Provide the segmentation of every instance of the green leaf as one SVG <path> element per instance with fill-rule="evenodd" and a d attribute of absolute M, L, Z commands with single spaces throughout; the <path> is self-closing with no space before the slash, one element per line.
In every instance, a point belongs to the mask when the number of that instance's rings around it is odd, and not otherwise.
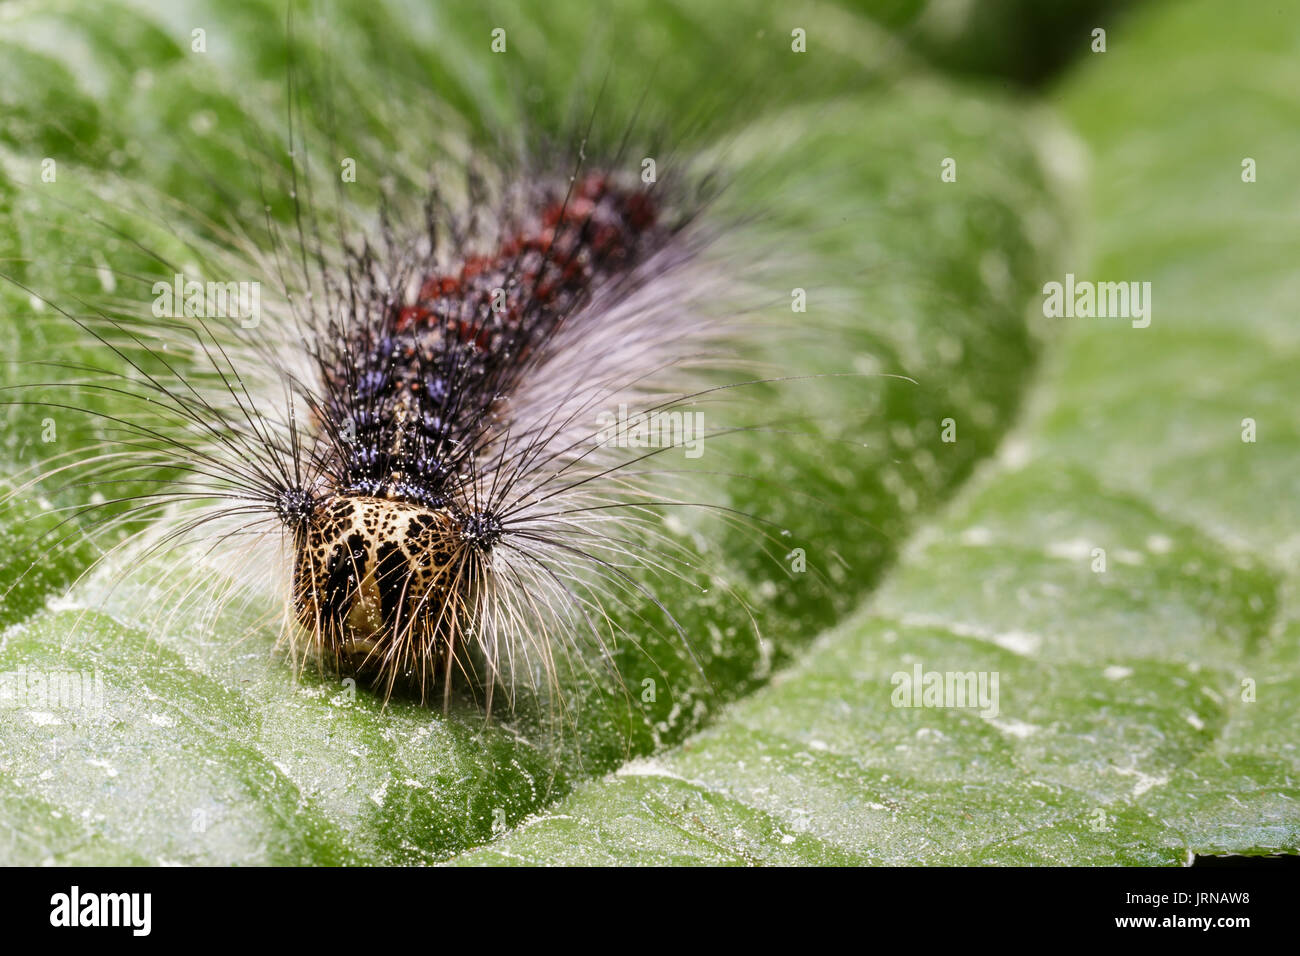
<path fill-rule="evenodd" d="M 1294 8 L 1260 2 L 1236 7 L 1230 19 L 1211 1 L 1162 6 L 1133 20 L 1059 90 L 1059 102 L 1092 151 L 1091 257 L 1070 260 L 1079 280 L 1151 282 L 1152 324 L 1136 329 L 1128 318 L 1047 319 L 1070 327 L 1021 428 L 940 521 L 923 531 L 868 608 L 818 641 L 807 655 L 712 726 L 668 753 L 623 767 L 461 862 L 1174 864 L 1195 854 L 1300 852 L 1300 757 L 1295 734 L 1300 696 L 1300 631 L 1295 608 L 1300 439 L 1293 386 L 1300 345 L 1293 319 L 1300 238 L 1293 226 L 1300 185 L 1290 171 L 1300 147 L 1300 97 L 1293 81 L 1300 20 Z M 970 709 L 895 708 L 892 677 L 921 663 L 926 670 L 999 674 L 999 714 L 986 720 Z M 1257 162 L 1258 182 L 1242 182 L 1242 161 Z"/>
<path fill-rule="evenodd" d="M 1143 0 L 1013 0 L 982 0 L 970 3 L 950 3 L 939 0 L 839 0 L 846 6 L 856 9 L 889 27 L 928 59 L 948 71 L 979 77 L 1001 78 L 1035 86 L 1043 84 L 1074 61 L 1088 55 L 1094 42 L 1093 30 L 1120 29 L 1125 11 L 1143 4 Z"/>
<path fill-rule="evenodd" d="M 319 146 L 335 137 L 399 178 L 476 129 L 517 128 L 522 108 L 543 131 L 559 131 L 608 55 L 615 57 L 598 136 L 616 139 L 634 116 L 683 116 L 682 145 L 725 159 L 732 186 L 712 214 L 731 250 L 781 250 L 762 278 L 756 325 L 790 327 L 790 288 L 807 288 L 811 306 L 788 335 L 755 338 L 746 357 L 789 371 L 866 373 L 770 389 L 756 403 L 762 417 L 803 421 L 802 434 L 719 447 L 719 470 L 753 477 L 700 476 L 701 489 L 787 533 L 762 541 L 706 514 L 681 518 L 669 528 L 701 561 L 694 580 L 652 582 L 687 630 L 695 661 L 652 606 L 616 609 L 638 640 L 615 651 L 612 676 L 598 660 L 578 659 L 562 676 L 568 719 L 558 732 L 536 700 L 487 728 L 475 701 L 458 701 L 449 717 L 407 701 L 389 703 L 310 672 L 298 676 L 276 648 L 275 606 L 222 598 L 231 583 L 230 557 L 155 560 L 128 580 L 112 553 L 66 596 L 60 592 L 97 557 L 85 548 L 50 554 L 25 578 L 27 548 L 45 549 L 52 520 L 92 500 L 87 488 L 66 488 L 50 501 L 24 492 L 6 515 L 5 607 L 0 672 L 11 680 L 89 677 L 95 707 L 0 706 L 0 858 L 7 862 L 384 863 L 443 860 L 538 811 L 586 779 L 680 742 L 791 659 L 872 588 L 918 519 L 948 497 L 995 444 L 1015 414 L 1039 350 L 1022 308 L 1065 233 L 1059 183 L 1037 144 L 1059 134 L 1041 114 L 963 91 L 913 70 L 880 29 L 829 4 L 808 7 L 800 21 L 826 48 L 795 61 L 782 4 L 654 4 L 610 3 L 595 31 L 580 4 L 508 20 L 517 63 L 488 53 L 490 18 L 475 5 L 349 3 L 296 25 L 324 51 L 299 62 L 304 74 L 327 62 L 347 123 L 321 109 L 302 114 L 301 141 Z M 270 217 L 289 229 L 294 217 L 280 174 L 285 57 L 280 4 L 232 2 L 112 9 L 95 18 L 74 3 L 20 9 L 6 23 L 6 40 L 34 51 L 3 70 L 34 70 L 77 107 L 104 150 L 61 150 L 58 116 L 34 112 L 27 121 L 45 124 L 2 156 L 0 240 L 11 274 L 62 308 L 144 315 L 151 281 L 171 274 L 156 258 L 217 268 L 238 260 L 216 223 Z M 0 331 L 10 355 L 103 363 L 104 350 L 17 287 L 5 286 Z M 10 409 L 6 449 L 11 488 L 43 454 L 88 448 L 106 426 L 57 413 L 55 449 L 42 447 L 42 409 Z M 793 546 L 807 550 L 810 573 L 793 575 L 782 559 Z M 715 70 L 720 53 L 743 41 L 742 70 Z M 961 185 L 940 182 L 939 162 L 961 155 Z M 45 150 L 56 151 L 58 183 L 39 181 Z M 91 409 L 129 415 L 131 406 L 100 394 Z M 207 29 L 209 54 L 188 53 L 191 29 Z M 941 442 L 942 419 L 960 417 L 961 441 Z M 511 97 L 523 74 L 536 80 L 526 107 Z M 645 679 L 658 682 L 655 700 L 639 699 Z M 104 265 L 119 277 L 115 292 L 103 288 Z M 263 176 L 242 173 L 251 151 Z"/>

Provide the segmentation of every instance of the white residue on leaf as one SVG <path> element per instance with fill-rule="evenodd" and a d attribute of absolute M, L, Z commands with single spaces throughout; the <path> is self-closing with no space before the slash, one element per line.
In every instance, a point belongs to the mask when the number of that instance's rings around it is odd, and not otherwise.
<path fill-rule="evenodd" d="M 39 726 L 47 726 L 60 725 L 64 722 L 56 715 L 47 711 L 29 711 L 28 715 L 32 722 Z"/>
<path fill-rule="evenodd" d="M 118 772 L 108 761 L 99 759 L 87 759 L 86 763 L 90 766 L 98 767 L 104 770 L 109 777 L 116 777 Z"/>
<path fill-rule="evenodd" d="M 1162 534 L 1153 534 L 1148 536 L 1145 543 L 1148 550 L 1155 554 L 1164 554 L 1169 552 L 1173 546 L 1173 540 Z"/>
<path fill-rule="evenodd" d="M 660 763 L 650 758 L 637 758 L 619 767 L 615 776 L 644 777 L 658 777 L 686 782 L 690 782 L 684 778 L 668 770 Z"/>
<path fill-rule="evenodd" d="M 1026 738 L 1037 732 L 1041 728 L 1031 724 L 1011 718 L 991 719 L 989 723 L 1003 733 L 1022 739 Z"/>
<path fill-rule="evenodd" d="M 1112 665 L 1107 667 L 1103 671 L 1103 676 L 1111 680 L 1121 680 L 1132 676 L 1133 672 L 1132 668 L 1120 665 Z"/>
<path fill-rule="evenodd" d="M 1042 640 L 1040 636 L 1025 631 L 1011 631 L 993 636 L 993 642 L 1005 649 L 1024 656 L 1029 656 L 1035 653 L 1041 644 Z"/>
<path fill-rule="evenodd" d="M 52 613 L 73 610 L 84 610 L 84 605 L 79 598 L 70 593 L 54 592 L 45 599 L 45 608 Z"/>
<path fill-rule="evenodd" d="M 1137 798 L 1154 787 L 1163 785 L 1168 782 L 1168 777 L 1151 776 L 1143 773 L 1135 768 L 1127 768 L 1113 767 L 1114 771 L 1122 776 L 1136 777 L 1132 797 Z"/>
<path fill-rule="evenodd" d="M 668 733 L 676 724 L 681 715 L 681 706 L 680 701 L 675 701 L 666 718 L 656 724 L 657 729 L 662 733 Z"/>
<path fill-rule="evenodd" d="M 1071 560 L 1083 560 L 1091 556 L 1092 546 L 1090 542 L 1081 538 L 1052 542 L 1047 547 L 1047 553 L 1053 557 Z"/>
<path fill-rule="evenodd" d="M 997 456 L 999 462 L 1010 470 L 1019 470 L 1027 464 L 1031 456 L 1031 447 L 1025 439 L 1020 437 L 1014 437 L 1004 441 L 999 449 Z"/>
<path fill-rule="evenodd" d="M 1036 652 L 1041 645 L 1043 639 L 1039 635 L 1019 630 L 1003 632 L 997 632 L 985 627 L 950 621 L 937 616 L 918 614 L 904 614 L 900 622 L 905 626 L 911 628 L 931 628 L 945 630 L 956 636 L 989 641 L 1005 649 L 1022 656 L 1030 656 Z"/>

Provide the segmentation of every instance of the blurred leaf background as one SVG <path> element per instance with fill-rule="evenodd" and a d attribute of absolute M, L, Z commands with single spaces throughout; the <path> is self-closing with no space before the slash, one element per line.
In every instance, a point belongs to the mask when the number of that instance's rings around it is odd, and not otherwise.
<path fill-rule="evenodd" d="M 718 220 L 761 209 L 728 237 L 738 247 L 786 249 L 767 318 L 788 323 L 788 288 L 810 290 L 807 333 L 755 348 L 755 358 L 808 371 L 886 372 L 913 378 L 834 379 L 765 397 L 812 422 L 804 439 L 725 449 L 728 464 L 768 482 L 711 480 L 710 491 L 782 528 L 777 549 L 703 519 L 680 528 L 681 541 L 712 558 L 700 580 L 655 584 L 690 632 L 704 675 L 650 619 L 614 663 L 627 686 L 658 682 L 653 702 L 576 671 L 564 675 L 575 728 L 557 738 L 528 711 L 488 728 L 467 705 L 450 716 L 357 694 L 310 673 L 296 680 L 254 612 L 155 618 L 158 590 L 65 589 L 96 556 L 85 546 L 44 562 L 4 599 L 0 671 L 96 671 L 105 682 L 106 707 L 92 713 L 0 707 L 0 860 L 18 863 L 708 862 L 713 863 L 1183 863 L 1190 854 L 1297 852 L 1296 806 L 1295 427 L 1290 416 L 1297 187 L 1281 173 L 1295 153 L 1299 14 L 1257 1 L 1227 17 L 1211 3 L 880 2 L 707 4 L 621 1 L 603 6 L 344 3 L 306 6 L 296 24 L 303 74 L 328 73 L 341 118 L 306 111 L 306 139 L 405 178 L 466 140 L 520 127 L 564 130 L 578 90 L 609 76 L 608 130 L 638 115 L 671 119 L 682 150 L 725 150 L 735 182 Z M 106 302 L 137 312 L 161 266 L 144 248 L 184 261 L 222 262 L 220 221 L 291 220 L 275 164 L 285 149 L 283 3 L 76 4 L 0 3 L 0 248 L 6 272 L 59 303 Z M 1094 279 L 1151 281 L 1154 322 L 1043 318 L 1041 287 L 1069 272 Z M 1000 673 L 1000 713 L 891 707 L 891 675 L 920 661 L 929 669 Z M 0 339 L 9 358 L 103 359 L 75 328 L 6 283 Z M 5 519 L 0 585 L 16 579 L 52 521 L 51 503 L 27 495 Z M 11 475 L 41 454 L 41 412 L 11 408 L 2 451 Z M 97 427 L 59 416 L 59 451 L 93 440 Z M 781 560 L 784 547 L 804 547 L 814 574 L 790 575 Z M 489 31 L 506 27 L 511 53 L 490 54 Z M 58 183 L 39 181 L 44 158 L 58 161 Z M 790 51 L 793 28 L 807 30 L 808 53 Z M 957 160 L 957 182 L 940 181 L 943 158 Z M 1257 160 L 1258 182 L 1241 181 L 1243 158 Z M 940 422 L 952 417 L 960 438 L 943 443 Z M 205 29 L 207 53 L 191 51 L 193 29 Z M 1242 442 L 1244 418 L 1258 423 L 1258 441 Z"/>

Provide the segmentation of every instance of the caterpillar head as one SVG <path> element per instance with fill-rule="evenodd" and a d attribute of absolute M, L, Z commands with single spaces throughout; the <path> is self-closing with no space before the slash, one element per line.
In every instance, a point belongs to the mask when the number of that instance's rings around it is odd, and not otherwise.
<path fill-rule="evenodd" d="M 382 497 L 334 495 L 304 507 L 294 530 L 293 600 L 296 616 L 323 659 L 333 661 L 340 669 L 374 676 L 390 689 L 399 677 L 418 682 L 422 691 L 461 644 L 488 567 L 484 557 L 499 526 L 479 515 L 469 520 L 450 511 Z"/>

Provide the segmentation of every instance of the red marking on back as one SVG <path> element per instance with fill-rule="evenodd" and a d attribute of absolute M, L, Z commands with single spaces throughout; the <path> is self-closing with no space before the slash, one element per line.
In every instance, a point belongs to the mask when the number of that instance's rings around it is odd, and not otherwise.
<path fill-rule="evenodd" d="M 415 302 L 400 309 L 395 324 L 399 333 L 414 324 L 448 323 L 452 334 L 462 342 L 474 342 L 479 348 L 488 349 L 499 326 L 517 324 L 528 309 L 565 308 L 558 301 L 573 302 L 602 270 L 618 268 L 634 250 L 638 236 L 655 225 L 659 214 L 648 192 L 619 189 L 604 173 L 589 173 L 573 185 L 568 194 L 548 203 L 540 210 L 534 227 L 501 240 L 495 254 L 468 256 L 454 275 L 434 274 L 424 277 Z M 509 283 L 503 301 L 493 301 L 495 292 Z"/>

